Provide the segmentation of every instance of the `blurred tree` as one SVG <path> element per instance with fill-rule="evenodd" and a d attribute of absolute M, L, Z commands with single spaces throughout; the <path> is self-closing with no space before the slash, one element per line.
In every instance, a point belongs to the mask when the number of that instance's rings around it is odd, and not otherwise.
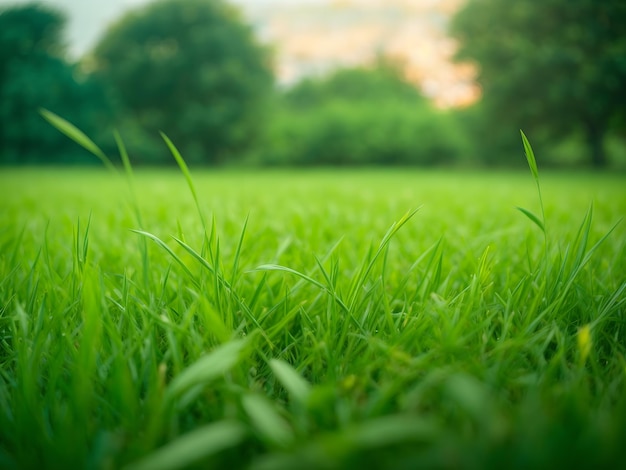
<path fill-rule="evenodd" d="M 112 99 L 118 103 L 123 121 L 132 121 L 134 125 L 145 130 L 147 136 L 158 139 L 158 131 L 164 131 L 179 148 L 186 160 L 219 163 L 237 155 L 253 143 L 262 125 L 265 99 L 272 89 L 273 79 L 266 51 L 255 43 L 250 28 L 243 23 L 237 10 L 220 0 L 160 0 L 129 13 L 110 28 L 93 52 L 89 66 L 110 91 Z"/>
<path fill-rule="evenodd" d="M 369 102 L 398 102 L 411 103 L 413 106 L 426 103 L 418 89 L 404 78 L 402 70 L 393 62 L 380 58 L 374 66 L 366 68 L 362 67 L 340 69 L 328 76 L 306 78 L 284 93 L 285 100 L 289 105 L 298 107 L 317 106 L 321 103 L 330 101 Z"/>
<path fill-rule="evenodd" d="M 622 0 L 515 0 L 470 0 L 453 20 L 452 31 L 460 40 L 459 59 L 477 61 L 479 68 L 478 80 L 483 89 L 483 110 L 489 118 L 492 133 L 497 135 L 503 124 L 523 128 L 532 135 L 546 133 L 551 137 L 561 137 L 580 132 L 584 133 L 593 165 L 599 167 L 606 166 L 607 160 L 604 144 L 606 133 L 614 123 L 624 119 L 626 111 L 626 3 Z"/>
<path fill-rule="evenodd" d="M 275 111 L 268 134 L 269 139 L 260 153 L 261 163 L 310 165 L 433 165 L 453 162 L 461 153 L 463 143 L 458 129 L 448 115 L 433 109 L 417 88 L 404 79 L 401 70 L 391 63 L 381 61 L 373 67 L 341 69 L 328 76 L 306 79 L 283 93 L 281 104 Z"/>
<path fill-rule="evenodd" d="M 0 162 L 8 164 L 69 162 L 81 158 L 82 153 L 77 146 L 48 125 L 37 112 L 42 107 L 50 109 L 72 120 L 82 122 L 89 121 L 88 115 L 92 110 L 84 104 L 93 102 L 96 107 L 97 88 L 92 84 L 75 79 L 78 75 L 75 69 L 65 62 L 62 34 L 65 19 L 60 12 L 34 4 L 0 10 Z"/>

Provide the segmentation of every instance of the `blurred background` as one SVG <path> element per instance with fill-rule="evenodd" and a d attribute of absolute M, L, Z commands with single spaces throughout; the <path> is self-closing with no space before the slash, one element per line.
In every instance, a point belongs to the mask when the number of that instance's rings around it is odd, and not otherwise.
<path fill-rule="evenodd" d="M 519 128 L 527 133 L 541 162 L 548 167 L 625 169 L 626 165 L 626 3 L 622 0 L 379 0 L 110 0 L 106 2 L 78 0 L 14 1 L 0 0 L 0 165 L 93 164 L 95 159 L 46 123 L 38 112 L 43 107 L 76 124 L 112 157 L 117 153 L 112 130 L 118 129 L 136 165 L 168 165 L 174 163 L 159 135 L 162 130 L 172 139 L 190 165 L 305 166 L 375 166 L 524 167 Z"/>

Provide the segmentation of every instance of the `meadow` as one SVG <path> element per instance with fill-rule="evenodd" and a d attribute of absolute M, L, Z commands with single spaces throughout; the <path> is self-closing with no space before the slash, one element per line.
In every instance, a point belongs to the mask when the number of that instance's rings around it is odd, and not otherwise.
<path fill-rule="evenodd" d="M 197 170 L 189 176 L 176 170 L 136 169 L 132 178 L 102 169 L 2 169 L 0 176 L 0 468 L 174 469 L 185 468 L 317 469 L 322 468 L 612 468 L 626 453 L 626 226 L 620 220 L 626 212 L 623 175 L 541 172 L 541 201 L 531 172 L 425 171 L 416 169 L 310 170 Z"/>

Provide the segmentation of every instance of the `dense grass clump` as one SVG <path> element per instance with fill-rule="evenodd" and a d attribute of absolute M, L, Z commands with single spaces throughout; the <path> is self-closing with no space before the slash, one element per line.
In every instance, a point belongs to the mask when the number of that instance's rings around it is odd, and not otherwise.
<path fill-rule="evenodd" d="M 126 468 L 130 469 L 211 468 L 474 468 L 609 467 L 625 457 L 626 421 L 626 228 L 617 223 L 626 210 L 622 179 L 611 175 L 544 174 L 540 201 L 528 175 L 396 171 L 326 172 L 205 172 L 191 175 L 181 160 L 184 177 L 164 171 L 127 172 L 130 180 L 98 170 L 5 170 L 0 176 L 3 194 L 0 226 L 0 468 Z"/>

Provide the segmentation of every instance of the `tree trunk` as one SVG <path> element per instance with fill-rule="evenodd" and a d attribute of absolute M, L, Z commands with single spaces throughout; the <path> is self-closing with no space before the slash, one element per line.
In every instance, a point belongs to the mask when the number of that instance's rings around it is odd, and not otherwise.
<path fill-rule="evenodd" d="M 605 131 L 605 127 L 594 122 L 587 123 L 586 130 L 586 135 L 587 143 L 591 158 L 591 162 L 594 168 L 605 168 L 607 165 L 607 157 L 604 144 Z"/>

